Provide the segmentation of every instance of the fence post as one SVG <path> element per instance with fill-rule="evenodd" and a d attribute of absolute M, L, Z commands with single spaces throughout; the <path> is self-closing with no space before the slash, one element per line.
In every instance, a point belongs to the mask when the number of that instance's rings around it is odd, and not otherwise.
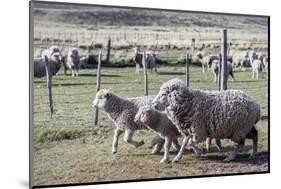
<path fill-rule="evenodd" d="M 187 53 L 186 56 L 186 65 L 185 69 L 186 73 L 186 86 L 189 87 L 189 64 L 191 64 L 192 60 L 192 55 L 189 53 Z"/>
<path fill-rule="evenodd" d="M 102 52 L 101 50 L 99 51 L 98 60 L 97 74 L 96 79 L 96 91 L 98 92 L 100 89 L 100 84 L 101 68 L 101 62 L 102 56 Z M 99 111 L 98 107 L 96 107 L 95 116 L 95 123 L 93 124 L 97 125 L 98 123 L 98 115 Z"/>
<path fill-rule="evenodd" d="M 195 40 L 196 39 L 192 38 L 191 47 L 191 54 L 193 57 L 194 54 L 195 44 Z"/>
<path fill-rule="evenodd" d="M 146 60 L 146 54 L 147 53 L 143 52 L 142 59 L 143 68 L 144 76 L 144 90 L 145 96 L 148 96 L 148 84 L 147 75 Z"/>
<path fill-rule="evenodd" d="M 106 64 L 109 64 L 110 62 L 110 57 L 111 43 L 111 38 L 108 39 L 107 51 Z"/>
<path fill-rule="evenodd" d="M 220 52 L 218 56 L 219 57 L 218 66 L 217 82 L 217 90 L 220 91 L 221 89 L 221 67 L 222 57 Z"/>
<path fill-rule="evenodd" d="M 221 64 L 221 85 L 220 89 L 222 90 L 226 90 L 227 88 L 227 30 L 225 29 L 222 30 L 222 34 L 221 51 L 221 61 L 222 59 Z"/>
<path fill-rule="evenodd" d="M 45 55 L 45 62 L 46 78 L 47 82 L 48 96 L 49 103 L 50 113 L 50 117 L 52 118 L 53 111 L 53 107 L 52 92 L 52 74 L 50 70 L 50 65 L 48 59 L 47 55 L 46 57 Z"/>

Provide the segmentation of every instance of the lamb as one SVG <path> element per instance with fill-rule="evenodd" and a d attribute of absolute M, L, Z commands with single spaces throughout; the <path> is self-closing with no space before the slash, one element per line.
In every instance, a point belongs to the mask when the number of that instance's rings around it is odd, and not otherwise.
<path fill-rule="evenodd" d="M 149 106 L 144 106 L 139 109 L 139 110 L 134 119 L 136 123 L 140 122 L 150 129 L 156 132 L 161 138 L 165 139 L 164 150 L 164 156 L 160 163 L 165 163 L 169 161 L 169 150 L 172 142 L 172 140 L 179 150 L 180 147 L 177 139 L 180 135 L 180 134 L 177 129 L 173 124 L 168 118 L 165 112 L 161 112 Z M 156 150 L 158 146 L 156 144 L 155 148 Z"/>
<path fill-rule="evenodd" d="M 72 76 L 77 76 L 79 75 L 80 59 L 79 52 L 77 48 L 70 48 L 68 52 L 67 59 L 68 60 L 64 61 L 64 72 L 66 76 L 67 72 L 67 69 L 70 69 L 72 74 Z"/>
<path fill-rule="evenodd" d="M 264 66 L 263 62 L 259 59 L 254 59 L 252 63 L 252 78 L 255 78 L 255 74 L 256 75 L 256 79 L 258 79 L 259 75 L 262 71 L 264 67 Z"/>
<path fill-rule="evenodd" d="M 132 139 L 133 135 L 136 130 L 147 129 L 144 124 L 136 123 L 134 122 L 134 118 L 139 108 L 144 105 L 151 105 L 152 101 L 154 98 L 153 96 L 124 99 L 119 97 L 109 90 L 103 89 L 98 92 L 94 101 L 93 102 L 93 107 L 97 107 L 102 109 L 106 112 L 108 116 L 114 123 L 116 127 L 113 139 L 112 152 L 113 154 L 117 153 L 118 144 L 118 140 L 120 135 L 125 132 L 124 141 L 137 147 L 138 147 L 144 144 L 144 141 L 136 141 Z M 153 140 L 157 141 L 158 148 L 151 153 L 158 153 L 162 147 L 161 143 L 163 144 L 164 140 L 154 136 Z"/>
<path fill-rule="evenodd" d="M 219 68 L 219 60 L 214 60 L 212 63 L 211 69 L 214 76 L 214 82 L 218 81 L 217 80 Z M 227 77 L 228 79 L 229 75 L 232 77 L 232 81 L 234 81 L 233 68 L 231 62 L 228 61 L 227 64 Z"/>
<path fill-rule="evenodd" d="M 244 144 L 246 138 L 250 138 L 253 142 L 252 147 L 252 151 L 250 154 L 250 158 L 254 158 L 257 151 L 258 133 L 254 126 L 260 119 L 260 106 L 250 97 L 241 91 L 237 90 L 217 91 L 211 91 L 193 90 L 187 87 L 184 82 L 178 79 L 172 79 L 162 84 L 162 85 L 158 94 L 153 101 L 153 106 L 157 106 L 159 104 L 164 104 L 169 118 L 183 136 L 183 138 L 181 149 L 173 161 L 176 162 L 180 160 L 182 156 L 184 148 L 187 143 L 191 144 L 200 142 L 204 140 L 208 137 L 223 139 L 230 139 L 236 143 L 233 151 L 224 161 L 228 162 L 234 160 L 237 154 Z"/>
<path fill-rule="evenodd" d="M 46 68 L 45 70 L 46 59 L 49 61 L 50 65 L 50 70 L 52 75 L 57 75 L 57 74 L 61 67 L 62 61 L 62 56 L 59 48 L 55 46 L 53 46 L 48 49 L 47 49 L 42 52 L 42 58 L 35 58 L 34 61 L 34 76 L 37 77 L 42 77 L 46 76 Z"/>

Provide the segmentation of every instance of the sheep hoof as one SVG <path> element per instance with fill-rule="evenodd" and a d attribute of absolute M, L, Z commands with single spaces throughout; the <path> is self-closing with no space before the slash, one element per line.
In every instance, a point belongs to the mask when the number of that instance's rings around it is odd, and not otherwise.
<path fill-rule="evenodd" d="M 223 161 L 227 163 L 228 163 L 234 160 L 234 157 L 230 156 L 226 158 L 223 160 Z"/>
<path fill-rule="evenodd" d="M 164 158 L 159 162 L 162 163 L 169 163 L 169 159 L 165 158 Z"/>
<path fill-rule="evenodd" d="M 254 153 L 251 149 L 249 159 L 251 159 L 251 160 L 255 158 L 256 157 L 256 153 Z"/>
<path fill-rule="evenodd" d="M 112 150 L 112 154 L 116 154 L 117 152 L 117 150 Z"/>
<path fill-rule="evenodd" d="M 181 158 L 182 157 L 177 157 L 177 156 L 173 159 L 173 163 L 178 163 Z"/>
<path fill-rule="evenodd" d="M 151 154 L 159 154 L 160 152 L 160 150 L 152 150 Z"/>

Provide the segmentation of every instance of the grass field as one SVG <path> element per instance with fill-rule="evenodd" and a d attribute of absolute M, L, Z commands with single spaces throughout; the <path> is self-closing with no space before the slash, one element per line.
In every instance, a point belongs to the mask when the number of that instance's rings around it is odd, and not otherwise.
<path fill-rule="evenodd" d="M 151 155 L 147 145 L 154 134 L 150 131 L 139 131 L 134 134 L 137 140 L 144 139 L 145 145 L 137 148 L 120 141 L 118 154 L 111 155 L 111 146 L 114 126 L 104 113 L 100 113 L 98 126 L 94 126 L 94 112 L 91 106 L 95 93 L 96 69 L 81 70 L 81 77 L 64 76 L 61 69 L 60 75 L 53 78 L 53 96 L 55 112 L 51 120 L 49 116 L 46 83 L 45 78 L 40 79 L 34 78 L 34 118 L 33 122 L 34 134 L 34 185 L 41 185 L 56 184 L 85 183 L 90 182 L 139 179 L 203 175 L 229 173 L 259 172 L 268 170 L 268 121 L 260 121 L 257 126 L 259 133 L 258 157 L 251 162 L 245 152 L 251 147 L 248 140 L 246 144 L 246 151 L 241 154 L 235 162 L 223 164 L 222 160 L 232 148 L 232 142 L 223 139 L 224 152 L 218 153 L 214 147 L 211 153 L 196 157 L 193 152 L 187 151 L 180 164 L 159 164 L 163 154 Z M 120 96 L 125 97 L 143 96 L 143 73 L 135 74 L 135 68 L 102 68 L 101 88 L 110 89 Z M 262 78 L 257 80 L 251 78 L 251 71 L 242 72 L 237 70 L 234 74 L 237 79 L 233 82 L 228 82 L 228 89 L 241 89 L 251 96 L 261 105 L 262 115 L 268 116 L 268 81 Z M 159 68 L 158 74 L 149 74 L 149 94 L 154 95 L 158 93 L 160 85 L 165 81 L 175 77 L 184 79 L 184 68 L 181 64 L 174 66 L 163 66 Z M 215 90 L 216 86 L 211 73 L 203 74 L 199 66 L 190 66 L 190 86 L 194 89 Z M 172 152 L 171 158 L 175 157 L 176 151 Z M 199 145 L 203 147 L 204 143 Z"/>

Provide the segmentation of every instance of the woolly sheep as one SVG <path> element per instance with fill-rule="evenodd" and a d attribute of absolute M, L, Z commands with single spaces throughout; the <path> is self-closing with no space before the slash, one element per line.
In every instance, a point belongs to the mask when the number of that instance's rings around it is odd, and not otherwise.
<path fill-rule="evenodd" d="M 70 48 L 68 52 L 67 59 L 68 60 L 64 61 L 64 69 L 65 67 L 64 72 L 66 76 L 67 73 L 67 69 L 70 69 L 72 74 L 72 76 L 77 76 L 79 75 L 80 59 L 79 52 L 77 48 Z"/>
<path fill-rule="evenodd" d="M 98 107 L 105 111 L 110 119 L 112 120 L 116 127 L 113 139 L 112 152 L 114 155 L 117 151 L 118 145 L 118 139 L 121 134 L 125 131 L 124 141 L 133 145 L 137 147 L 143 145 L 145 141 L 136 141 L 132 139 L 134 132 L 141 129 L 148 129 L 142 124 L 134 122 L 134 118 L 139 108 L 144 105 L 151 105 L 152 101 L 154 98 L 153 96 L 143 97 L 137 97 L 133 98 L 125 99 L 119 97 L 109 90 L 103 89 L 98 92 L 94 101 L 93 102 L 93 107 Z M 161 144 L 164 143 L 164 140 L 157 137 L 155 137 L 152 139 L 158 142 L 154 145 L 158 145 L 159 149 L 152 153 L 158 153 L 162 148 Z"/>
<path fill-rule="evenodd" d="M 46 61 L 46 57 L 49 62 L 50 66 L 50 70 L 52 74 L 52 75 L 56 75 L 61 67 L 62 61 L 62 56 L 59 48 L 55 46 L 51 46 L 49 49 L 45 49 L 42 53 L 41 56 L 43 57 L 39 58 L 35 58 L 33 62 L 34 62 L 34 76 L 37 77 L 42 77 L 46 76 L 46 71 L 45 67 Z"/>
<path fill-rule="evenodd" d="M 241 91 L 237 90 L 217 91 L 211 91 L 193 90 L 187 87 L 184 82 L 178 79 L 172 79 L 162 84 L 162 85 L 158 94 L 153 101 L 153 105 L 161 104 L 165 104 L 168 117 L 177 128 L 184 138 L 182 142 L 181 149 L 173 161 L 176 162 L 180 160 L 182 156 L 184 148 L 187 143 L 191 144 L 200 142 L 209 137 L 224 139 L 230 139 L 236 143 L 233 151 L 224 161 L 228 162 L 234 160 L 238 152 L 244 145 L 245 139 L 249 138 L 253 140 L 252 151 L 250 154 L 250 158 L 254 158 L 257 151 L 258 135 L 254 125 L 260 120 L 260 106 L 251 98 Z"/>
<path fill-rule="evenodd" d="M 214 82 L 218 81 L 217 80 L 219 67 L 219 60 L 215 60 L 212 62 L 211 69 L 214 76 Z M 233 68 L 231 62 L 228 61 L 227 64 L 227 77 L 228 79 L 229 75 L 232 77 L 232 81 L 234 81 Z"/>

